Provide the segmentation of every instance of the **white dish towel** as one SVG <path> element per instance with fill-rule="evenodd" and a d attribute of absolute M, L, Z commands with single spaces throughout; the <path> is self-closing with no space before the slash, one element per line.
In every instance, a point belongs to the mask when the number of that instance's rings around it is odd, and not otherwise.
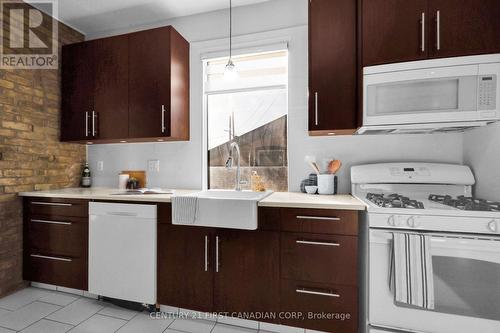
<path fill-rule="evenodd" d="M 173 224 L 194 224 L 196 220 L 196 217 L 198 209 L 198 197 L 186 195 L 187 196 L 172 196 L 172 218 Z"/>
<path fill-rule="evenodd" d="M 390 287 L 394 294 L 395 300 L 397 302 L 424 309 L 432 310 L 435 306 L 432 260 L 430 248 L 430 236 L 421 234 L 399 233 L 393 233 L 393 244 L 391 254 L 390 277 L 389 281 Z"/>

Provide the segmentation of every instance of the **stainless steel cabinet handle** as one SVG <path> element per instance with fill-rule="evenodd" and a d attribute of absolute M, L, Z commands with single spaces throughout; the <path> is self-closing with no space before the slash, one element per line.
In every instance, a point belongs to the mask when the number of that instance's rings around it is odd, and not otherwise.
<path fill-rule="evenodd" d="M 297 294 L 298 293 L 315 295 L 331 297 L 339 298 L 340 296 L 339 294 L 333 293 L 321 292 L 310 290 L 308 290 L 303 288 L 301 289 L 296 289 Z"/>
<path fill-rule="evenodd" d="M 205 258 L 204 256 L 205 264 L 205 272 L 209 271 L 208 270 L 208 252 L 209 240 L 207 235 L 205 235 Z"/>
<path fill-rule="evenodd" d="M 299 244 L 314 245 L 323 246 L 327 246 L 340 247 L 340 244 L 335 242 L 322 242 L 314 241 L 300 240 L 296 240 L 296 243 Z"/>
<path fill-rule="evenodd" d="M 441 49 L 440 31 L 440 10 L 437 10 L 436 15 L 436 47 L 438 51 Z"/>
<path fill-rule="evenodd" d="M 60 261 L 68 262 L 72 262 L 72 259 L 66 258 L 57 257 L 49 256 L 39 255 L 35 254 L 31 254 L 30 256 L 36 258 L 46 259 Z"/>
<path fill-rule="evenodd" d="M 92 136 L 95 136 L 95 111 L 92 111 Z"/>
<path fill-rule="evenodd" d="M 219 272 L 219 265 L 220 267 L 219 258 L 219 245 L 220 239 L 219 241 L 219 236 L 216 236 L 216 272 Z"/>
<path fill-rule="evenodd" d="M 59 225 L 72 225 L 72 222 L 55 221 L 45 220 L 35 219 L 31 219 L 31 222 L 36 223 L 52 224 Z"/>
<path fill-rule="evenodd" d="M 422 12 L 421 17 L 421 51 L 424 52 L 425 52 L 425 12 Z"/>
<path fill-rule="evenodd" d="M 165 107 L 166 106 L 162 105 L 162 109 L 161 110 L 162 114 L 161 123 L 162 133 L 165 133 L 166 128 L 165 123 Z"/>
<path fill-rule="evenodd" d="M 319 124 L 318 117 L 318 92 L 315 92 L 315 104 L 314 102 L 315 108 L 315 125 L 317 126 Z"/>
<path fill-rule="evenodd" d="M 315 220 L 335 221 L 339 221 L 342 220 L 338 217 L 328 217 L 310 216 L 304 216 L 300 215 L 295 217 L 298 219 L 302 219 Z"/>
<path fill-rule="evenodd" d="M 85 114 L 85 137 L 88 137 L 89 132 L 88 119 L 88 111 L 86 111 Z"/>
<path fill-rule="evenodd" d="M 74 205 L 70 203 L 62 203 L 46 202 L 42 202 L 32 201 L 31 204 L 34 205 L 39 205 L 56 206 L 64 206 L 68 207 Z"/>

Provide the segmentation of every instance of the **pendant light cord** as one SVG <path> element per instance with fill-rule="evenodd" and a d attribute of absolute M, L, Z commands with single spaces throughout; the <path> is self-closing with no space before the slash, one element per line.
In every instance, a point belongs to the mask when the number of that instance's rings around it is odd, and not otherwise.
<path fill-rule="evenodd" d="M 229 25 L 230 39 L 229 44 L 230 42 L 229 59 L 230 61 L 232 58 L 232 0 L 229 0 L 230 4 L 230 12 Z"/>

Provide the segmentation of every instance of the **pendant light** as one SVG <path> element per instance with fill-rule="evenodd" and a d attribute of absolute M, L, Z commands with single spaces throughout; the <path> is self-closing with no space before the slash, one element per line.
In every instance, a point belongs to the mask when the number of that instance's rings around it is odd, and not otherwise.
<path fill-rule="evenodd" d="M 229 11 L 229 58 L 228 62 L 225 67 L 224 76 L 225 79 L 229 80 L 233 80 L 237 78 L 238 74 L 235 66 L 232 59 L 232 0 L 229 0 L 230 4 Z"/>

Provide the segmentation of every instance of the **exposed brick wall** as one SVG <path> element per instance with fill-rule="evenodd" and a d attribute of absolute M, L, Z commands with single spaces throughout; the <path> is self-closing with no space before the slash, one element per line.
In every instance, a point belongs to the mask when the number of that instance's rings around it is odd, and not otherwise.
<path fill-rule="evenodd" d="M 17 193 L 23 191 L 41 190 L 77 186 L 82 164 L 85 159 L 85 147 L 81 145 L 59 143 L 60 121 L 60 70 L 6 70 L 0 69 L 0 297 L 22 286 L 22 205 Z M 59 24 L 59 46 L 84 40 L 81 34 L 63 24 Z"/>

